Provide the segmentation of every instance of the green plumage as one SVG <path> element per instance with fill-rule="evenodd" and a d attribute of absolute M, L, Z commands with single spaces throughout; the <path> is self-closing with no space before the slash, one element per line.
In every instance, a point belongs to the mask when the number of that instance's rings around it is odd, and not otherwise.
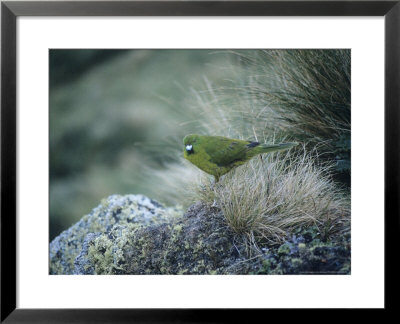
<path fill-rule="evenodd" d="M 236 139 L 232 139 L 220 136 L 209 136 L 192 134 L 185 137 L 183 141 L 185 146 L 184 151 L 184 157 L 199 168 L 215 177 L 215 181 L 218 182 L 219 178 L 228 172 L 232 169 L 245 163 L 255 156 L 264 153 L 288 149 L 299 143 L 267 144 L 263 144 L 256 142 L 252 142 Z"/>

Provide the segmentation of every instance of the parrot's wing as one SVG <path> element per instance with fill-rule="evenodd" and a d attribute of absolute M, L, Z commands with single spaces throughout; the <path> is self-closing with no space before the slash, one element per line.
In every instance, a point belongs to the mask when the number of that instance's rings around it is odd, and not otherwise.
<path fill-rule="evenodd" d="M 227 166 L 233 163 L 233 162 L 246 160 L 246 152 L 252 147 L 252 143 L 247 141 L 239 140 L 235 140 L 223 137 L 215 137 L 209 141 L 205 147 L 205 151 L 209 156 L 211 162 L 216 164 L 219 166 Z"/>

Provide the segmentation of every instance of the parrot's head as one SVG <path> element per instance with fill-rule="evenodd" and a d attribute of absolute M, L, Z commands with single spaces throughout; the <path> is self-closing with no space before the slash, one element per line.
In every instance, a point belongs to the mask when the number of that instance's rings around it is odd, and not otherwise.
<path fill-rule="evenodd" d="M 198 145 L 200 141 L 200 135 L 192 134 L 185 136 L 184 141 L 183 139 L 184 147 L 184 157 L 186 158 L 192 154 L 193 154 L 196 152 L 196 148 Z"/>

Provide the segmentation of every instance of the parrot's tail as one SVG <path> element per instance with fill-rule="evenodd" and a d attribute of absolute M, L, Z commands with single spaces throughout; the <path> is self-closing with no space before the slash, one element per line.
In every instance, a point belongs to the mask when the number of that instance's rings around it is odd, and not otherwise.
<path fill-rule="evenodd" d="M 265 153 L 283 150 L 289 149 L 293 147 L 298 145 L 298 143 L 296 142 L 290 142 L 292 143 L 273 144 L 261 144 L 259 147 L 260 154 L 261 153 Z"/>

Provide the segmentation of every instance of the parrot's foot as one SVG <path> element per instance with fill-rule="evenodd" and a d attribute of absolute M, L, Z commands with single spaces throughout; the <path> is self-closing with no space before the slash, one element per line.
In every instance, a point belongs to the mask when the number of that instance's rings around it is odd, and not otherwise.
<path fill-rule="evenodd" d="M 211 183 L 210 188 L 212 190 L 214 190 L 216 188 L 217 182 L 220 180 L 215 178 L 213 183 Z"/>
<path fill-rule="evenodd" d="M 214 198 L 213 205 L 212 203 L 211 208 L 219 208 L 219 207 L 216 200 Z"/>
<path fill-rule="evenodd" d="M 215 182 L 213 182 L 212 184 L 211 182 L 210 189 L 213 190 L 214 190 L 215 184 Z"/>

